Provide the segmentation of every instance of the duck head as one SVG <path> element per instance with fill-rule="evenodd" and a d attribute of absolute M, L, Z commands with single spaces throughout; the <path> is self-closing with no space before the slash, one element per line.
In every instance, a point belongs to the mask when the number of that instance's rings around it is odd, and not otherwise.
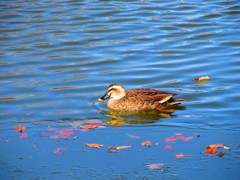
<path fill-rule="evenodd" d="M 98 101 L 102 101 L 109 98 L 114 99 L 120 99 L 126 95 L 124 87 L 120 84 L 114 83 L 116 84 L 111 84 L 108 88 L 104 96 L 98 99 Z"/>

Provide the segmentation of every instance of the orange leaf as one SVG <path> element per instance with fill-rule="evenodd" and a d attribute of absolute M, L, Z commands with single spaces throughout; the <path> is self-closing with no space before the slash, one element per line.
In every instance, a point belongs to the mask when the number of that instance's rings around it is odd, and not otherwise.
<path fill-rule="evenodd" d="M 183 135 L 181 134 L 183 133 L 174 133 L 174 135 L 179 136 Z"/>
<path fill-rule="evenodd" d="M 99 148 L 103 146 L 105 145 L 93 143 L 92 144 L 86 143 L 85 142 L 86 146 L 87 146 L 95 148 Z"/>
<path fill-rule="evenodd" d="M 213 144 L 211 145 L 206 146 L 211 148 L 212 147 L 218 148 L 221 147 L 224 147 L 224 144 Z"/>
<path fill-rule="evenodd" d="M 116 149 L 117 150 L 125 148 L 129 148 L 133 146 L 117 146 Z"/>
<path fill-rule="evenodd" d="M 217 150 L 217 148 L 215 147 L 209 147 L 208 145 L 208 149 L 204 151 L 207 153 L 211 154 L 215 154 Z"/>
<path fill-rule="evenodd" d="M 151 142 L 148 140 L 145 141 L 141 143 L 142 146 L 146 146 L 150 147 L 151 146 Z"/>
<path fill-rule="evenodd" d="M 18 131 L 21 132 L 22 132 L 26 130 L 26 126 L 19 125 L 14 128 Z"/>
<path fill-rule="evenodd" d="M 185 156 L 184 154 L 178 154 L 174 156 L 177 158 L 181 158 Z"/>

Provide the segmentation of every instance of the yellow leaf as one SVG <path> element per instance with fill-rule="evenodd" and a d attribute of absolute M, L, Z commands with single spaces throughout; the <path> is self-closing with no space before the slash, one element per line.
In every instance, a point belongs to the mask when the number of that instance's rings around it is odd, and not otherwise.
<path fill-rule="evenodd" d="M 230 150 L 230 148 L 226 146 L 224 146 L 224 149 L 229 150 Z"/>
<path fill-rule="evenodd" d="M 203 76 L 205 77 L 195 78 L 192 80 L 195 81 L 202 83 L 209 82 L 207 81 L 211 78 L 208 76 Z"/>
<path fill-rule="evenodd" d="M 116 149 L 117 150 L 125 148 L 129 148 L 133 146 L 117 146 Z"/>

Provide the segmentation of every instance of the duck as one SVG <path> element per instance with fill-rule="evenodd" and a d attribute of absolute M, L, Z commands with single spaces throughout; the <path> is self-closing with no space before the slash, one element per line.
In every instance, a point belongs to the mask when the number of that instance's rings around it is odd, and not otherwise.
<path fill-rule="evenodd" d="M 183 101 L 185 100 L 181 99 L 174 99 L 173 96 L 178 94 L 172 93 L 168 93 L 154 89 L 145 88 L 141 88 L 125 90 L 124 86 L 123 85 L 118 83 L 114 83 L 109 86 L 108 87 L 105 94 L 100 98 L 99 97 L 98 101 L 102 101 L 108 99 L 109 99 L 107 103 L 108 108 L 112 110 L 123 111 L 139 111 L 144 110 L 159 109 L 163 109 L 170 106 L 177 104 L 179 104 Z"/>

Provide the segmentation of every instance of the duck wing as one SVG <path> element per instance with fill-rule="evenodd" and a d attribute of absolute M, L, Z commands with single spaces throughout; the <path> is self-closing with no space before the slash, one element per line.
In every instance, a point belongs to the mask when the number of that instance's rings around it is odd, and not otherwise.
<path fill-rule="evenodd" d="M 177 95 L 173 93 L 168 93 L 161 91 L 156 90 L 154 89 L 150 89 L 144 88 L 142 89 L 134 89 L 128 90 L 126 91 L 127 95 L 127 97 L 131 97 L 132 100 L 138 100 L 146 102 L 157 102 L 162 103 L 166 102 L 170 99 L 171 99 L 173 95 Z"/>

